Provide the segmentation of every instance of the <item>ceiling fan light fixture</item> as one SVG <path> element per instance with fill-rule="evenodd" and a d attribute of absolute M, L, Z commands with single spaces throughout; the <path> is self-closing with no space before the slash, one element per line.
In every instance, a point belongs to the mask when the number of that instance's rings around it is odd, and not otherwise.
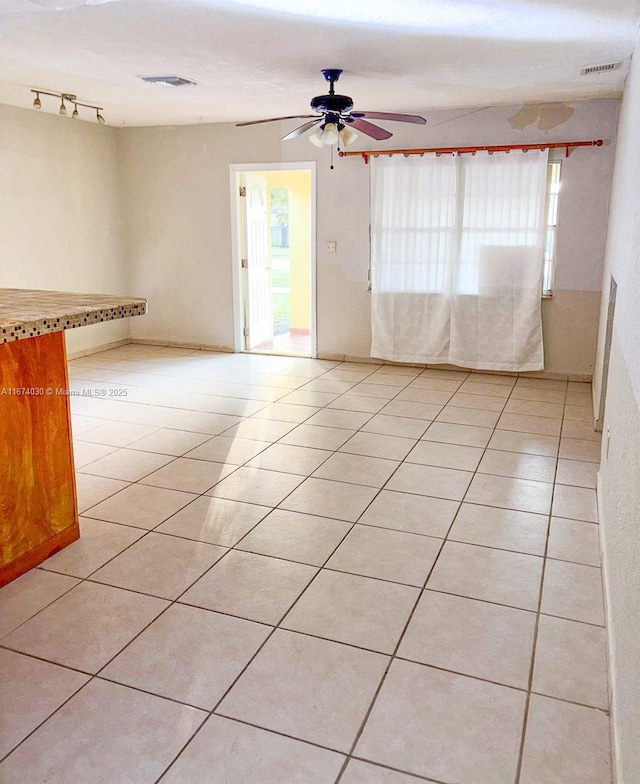
<path fill-rule="evenodd" d="M 322 140 L 322 136 L 323 130 L 319 129 L 309 136 L 309 141 L 317 147 L 321 149 L 324 145 Z"/>
<path fill-rule="evenodd" d="M 336 145 L 340 139 L 337 123 L 326 123 L 323 127 L 321 135 L 321 140 L 323 144 L 331 146 Z"/>
<path fill-rule="evenodd" d="M 346 147 L 352 144 L 358 138 L 358 134 L 350 128 L 346 127 L 339 131 L 339 138 L 342 146 Z"/>
<path fill-rule="evenodd" d="M 316 147 L 346 147 L 352 144 L 360 134 L 378 141 L 383 141 L 391 138 L 393 134 L 384 128 L 372 123 L 370 119 L 426 125 L 426 120 L 423 116 L 392 112 L 364 111 L 352 112 L 354 105 L 352 98 L 335 92 L 335 85 L 342 73 L 342 69 L 323 69 L 322 73 L 329 86 L 328 93 L 311 98 L 310 106 L 314 113 L 263 119 L 236 123 L 237 126 L 250 126 L 258 124 L 294 119 L 301 119 L 305 122 L 281 137 L 283 141 L 296 139 L 310 132 L 309 139 Z"/>

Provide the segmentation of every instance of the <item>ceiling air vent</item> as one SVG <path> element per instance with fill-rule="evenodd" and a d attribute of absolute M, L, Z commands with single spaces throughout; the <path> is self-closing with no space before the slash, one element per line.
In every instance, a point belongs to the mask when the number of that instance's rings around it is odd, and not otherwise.
<path fill-rule="evenodd" d="M 162 86 L 173 87 L 181 87 L 189 85 L 196 85 L 195 81 L 176 75 L 168 75 L 164 76 L 140 76 L 139 78 L 148 83 L 158 84 Z"/>
<path fill-rule="evenodd" d="M 588 75 L 597 73 L 601 73 L 611 71 L 619 69 L 621 62 L 614 62 L 616 63 L 611 63 L 594 66 L 587 67 L 581 70 L 581 75 Z"/>

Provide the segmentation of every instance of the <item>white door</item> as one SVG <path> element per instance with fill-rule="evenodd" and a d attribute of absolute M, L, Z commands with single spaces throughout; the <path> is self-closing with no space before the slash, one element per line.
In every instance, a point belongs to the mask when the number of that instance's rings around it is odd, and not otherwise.
<path fill-rule="evenodd" d="M 266 178 L 248 171 L 245 175 L 245 208 L 246 212 L 245 229 L 245 256 L 246 261 L 245 276 L 245 349 L 251 349 L 273 339 L 273 310 L 271 286 L 270 253 L 269 241 Z"/>

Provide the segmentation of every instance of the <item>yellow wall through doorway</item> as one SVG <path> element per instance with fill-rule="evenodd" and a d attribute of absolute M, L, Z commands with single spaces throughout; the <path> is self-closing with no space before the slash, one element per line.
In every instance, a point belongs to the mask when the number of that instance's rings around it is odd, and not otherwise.
<path fill-rule="evenodd" d="M 256 171 L 266 179 L 268 202 L 267 209 L 269 217 L 271 212 L 271 188 L 287 188 L 289 192 L 289 241 L 290 263 L 290 329 L 308 332 L 311 325 L 311 173 L 307 170 Z"/>

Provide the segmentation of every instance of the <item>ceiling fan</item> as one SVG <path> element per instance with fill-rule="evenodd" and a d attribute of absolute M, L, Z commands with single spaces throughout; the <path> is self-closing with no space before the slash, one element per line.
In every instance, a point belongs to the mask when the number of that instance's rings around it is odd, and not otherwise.
<path fill-rule="evenodd" d="M 282 141 L 296 138 L 316 127 L 316 132 L 309 137 L 310 141 L 319 147 L 341 143 L 344 147 L 350 144 L 358 137 L 358 131 L 376 140 L 385 140 L 391 137 L 392 133 L 381 127 L 370 122 L 368 118 L 420 124 L 425 124 L 426 120 L 422 116 L 415 115 L 383 112 L 353 111 L 353 101 L 351 97 L 335 94 L 335 85 L 343 71 L 339 69 L 323 69 L 322 73 L 329 85 L 329 93 L 314 97 L 310 105 L 316 114 L 298 115 L 237 123 L 238 127 L 291 119 L 308 119 L 305 123 L 283 136 Z"/>

